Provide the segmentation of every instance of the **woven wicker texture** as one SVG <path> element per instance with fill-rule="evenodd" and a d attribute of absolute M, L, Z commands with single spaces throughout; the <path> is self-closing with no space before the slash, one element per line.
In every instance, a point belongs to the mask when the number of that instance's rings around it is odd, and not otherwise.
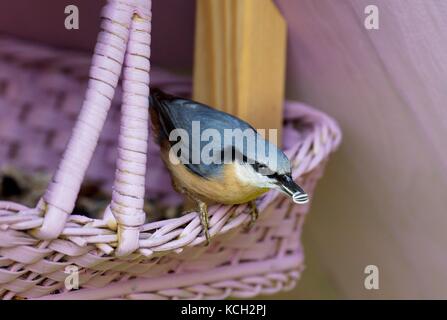
<path fill-rule="evenodd" d="M 0 201 L 0 296 L 4 299 L 20 298 L 95 299 L 116 298 L 139 299 L 220 299 L 228 297 L 249 297 L 293 288 L 303 268 L 303 254 L 300 240 L 301 228 L 310 205 L 296 205 L 276 192 L 269 192 L 258 200 L 260 218 L 249 232 L 244 227 L 250 219 L 247 206 L 214 206 L 209 209 L 211 244 L 205 247 L 198 215 L 194 212 L 175 218 L 139 225 L 133 221 L 141 219 L 142 202 L 138 201 L 128 217 L 114 211 L 114 201 L 120 202 L 115 193 L 111 202 L 111 210 L 104 221 L 74 214 L 70 215 L 57 239 L 44 240 L 34 231 L 45 223 L 41 207 L 29 208 L 15 203 Z M 118 189 L 120 166 L 144 162 L 119 163 L 132 141 L 117 138 L 135 117 L 145 119 L 144 104 L 139 109 L 126 98 L 126 93 L 145 89 L 131 82 L 136 79 L 149 83 L 143 72 L 136 76 L 128 66 L 140 63 L 138 43 L 149 40 L 132 36 L 132 29 L 150 31 L 147 7 L 111 0 L 103 13 L 105 17 L 93 60 L 83 54 L 42 47 L 0 36 L 0 164 L 10 163 L 24 170 L 54 172 L 63 154 L 67 155 L 67 145 L 78 116 L 93 79 L 104 76 L 117 87 L 109 111 L 103 114 L 104 128 L 98 132 L 98 144 L 86 175 L 110 191 L 113 184 L 120 195 L 135 192 L 142 200 L 146 186 L 146 196 L 174 206 L 182 199 L 171 189 L 169 177 L 158 155 L 158 148 L 149 137 L 143 137 L 143 142 L 148 141 L 148 151 L 146 180 L 136 179 L 132 189 Z M 285 105 L 284 149 L 292 162 L 294 176 L 311 197 L 317 180 L 321 177 L 326 158 L 339 144 L 341 136 L 338 126 L 331 118 L 305 105 L 291 102 Z M 118 78 L 103 74 L 104 70 L 94 70 L 104 53 L 101 41 L 108 42 L 112 36 L 119 34 L 119 40 L 129 42 L 127 55 L 123 46 L 123 82 L 118 84 Z M 179 95 L 189 95 L 191 81 L 152 67 L 150 84 Z M 120 218 L 124 229 L 129 228 L 136 237 L 130 255 L 120 256 L 117 252 Z M 80 290 L 68 291 L 64 285 L 66 267 L 73 265 L 79 268 Z M 132 19 L 127 30 L 117 31 L 112 19 L 125 19 L 128 12 L 140 14 Z M 112 66 L 105 66 L 106 70 L 114 70 Z M 148 63 L 145 68 L 139 69 L 149 71 Z"/>

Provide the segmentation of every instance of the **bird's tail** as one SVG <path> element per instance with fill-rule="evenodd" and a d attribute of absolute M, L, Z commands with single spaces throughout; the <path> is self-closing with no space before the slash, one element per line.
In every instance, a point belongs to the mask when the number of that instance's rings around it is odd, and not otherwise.
<path fill-rule="evenodd" d="M 160 144 L 163 139 L 167 139 L 169 135 L 169 132 L 173 129 L 172 122 L 169 116 L 169 112 L 167 104 L 171 100 L 177 98 L 171 95 L 162 92 L 159 88 L 152 88 L 149 100 L 150 104 L 150 108 L 149 108 L 151 120 L 153 136 L 156 143 Z"/>
<path fill-rule="evenodd" d="M 159 110 L 158 106 L 158 102 L 151 92 L 151 96 L 149 98 L 149 113 L 151 118 L 152 132 L 152 136 L 154 140 L 155 143 L 160 144 L 160 133 L 161 127 L 160 118 L 158 110 Z"/>
<path fill-rule="evenodd" d="M 155 143 L 160 144 L 160 137 L 161 127 L 159 110 L 160 106 L 160 102 L 157 95 L 160 90 L 156 88 L 152 89 L 151 90 L 151 94 L 149 98 L 149 110 L 151 121 L 151 127 L 153 138 Z"/>

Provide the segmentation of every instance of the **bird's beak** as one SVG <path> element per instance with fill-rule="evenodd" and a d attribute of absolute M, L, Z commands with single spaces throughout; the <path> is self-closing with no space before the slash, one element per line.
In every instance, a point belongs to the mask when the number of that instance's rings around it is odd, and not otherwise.
<path fill-rule="evenodd" d="M 309 201 L 309 197 L 308 196 L 300 186 L 296 184 L 290 175 L 280 175 L 277 179 L 277 184 L 282 192 L 292 197 L 293 201 L 298 204 L 304 204 L 308 202 Z"/>

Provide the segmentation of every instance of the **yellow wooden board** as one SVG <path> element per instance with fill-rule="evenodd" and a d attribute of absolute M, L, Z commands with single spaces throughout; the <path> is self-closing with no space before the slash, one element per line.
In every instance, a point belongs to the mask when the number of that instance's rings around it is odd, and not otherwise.
<path fill-rule="evenodd" d="M 277 8 L 271 0 L 197 0 L 195 51 L 194 76 L 194 99 L 235 115 L 247 121 L 258 129 L 278 129 L 278 138 L 281 138 L 282 116 L 283 108 L 286 49 L 286 23 Z"/>

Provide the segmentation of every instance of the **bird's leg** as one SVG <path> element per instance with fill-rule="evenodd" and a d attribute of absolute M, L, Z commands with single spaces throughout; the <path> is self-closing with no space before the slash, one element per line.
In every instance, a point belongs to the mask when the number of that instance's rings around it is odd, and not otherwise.
<path fill-rule="evenodd" d="M 209 219 L 208 215 L 207 204 L 204 202 L 201 201 L 198 203 L 199 207 L 200 217 L 202 226 L 204 230 L 204 232 L 206 239 L 206 245 L 209 245 L 210 241 L 209 226 Z"/>
<path fill-rule="evenodd" d="M 207 204 L 183 188 L 183 193 L 184 193 L 197 204 L 198 212 L 199 210 L 200 218 L 201 222 L 205 237 L 206 237 L 206 245 L 209 245 L 210 241 L 209 226 L 209 220 L 208 213 Z"/>
<path fill-rule="evenodd" d="M 249 230 L 254 224 L 258 218 L 259 214 L 256 204 L 255 200 L 253 200 L 248 203 L 250 208 L 250 211 L 251 219 L 247 227 Z"/>

